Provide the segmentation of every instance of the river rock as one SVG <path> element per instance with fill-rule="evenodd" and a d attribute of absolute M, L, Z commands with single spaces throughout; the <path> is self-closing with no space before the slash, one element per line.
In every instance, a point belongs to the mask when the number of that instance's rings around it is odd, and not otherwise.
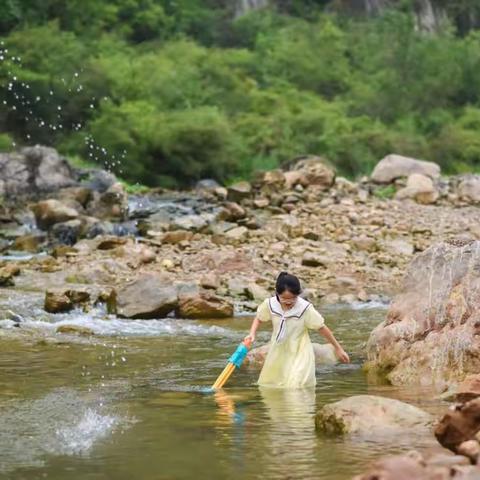
<path fill-rule="evenodd" d="M 247 295 L 249 299 L 253 300 L 258 303 L 262 302 L 265 299 L 270 297 L 270 292 L 268 291 L 263 287 L 254 282 L 250 282 L 247 287 L 246 292 Z"/>
<path fill-rule="evenodd" d="M 0 287 L 5 287 L 14 286 L 15 284 L 14 278 L 12 278 L 16 275 L 11 271 L 4 267 L 5 268 L 0 268 Z"/>
<path fill-rule="evenodd" d="M 362 251 L 371 252 L 376 251 L 378 248 L 377 241 L 373 238 L 369 237 L 365 235 L 361 235 L 352 238 L 351 241 L 352 245 L 358 250 Z"/>
<path fill-rule="evenodd" d="M 79 219 L 74 219 L 69 221 L 56 223 L 51 229 L 51 236 L 55 239 L 62 244 L 71 246 L 75 244 L 78 240 L 80 238 L 83 226 L 83 222 Z"/>
<path fill-rule="evenodd" d="M 93 198 L 93 194 L 91 189 L 85 187 L 79 186 L 81 187 L 72 187 L 61 189 L 58 194 L 58 199 L 66 204 L 69 200 L 81 205 L 84 209 Z"/>
<path fill-rule="evenodd" d="M 200 190 L 213 191 L 220 187 L 220 185 L 216 180 L 212 179 L 203 179 L 201 180 L 200 180 L 196 183 L 195 188 L 196 190 Z"/>
<path fill-rule="evenodd" d="M 436 202 L 439 197 L 439 193 L 436 188 L 431 178 L 425 175 L 417 173 L 409 175 L 406 187 L 398 191 L 395 196 L 396 200 L 412 199 L 421 204 L 432 204 Z"/>
<path fill-rule="evenodd" d="M 70 324 L 65 324 L 58 326 L 56 329 L 56 333 L 71 334 L 75 334 L 83 336 L 90 336 L 94 335 L 94 331 L 91 329 L 85 326 L 76 325 Z"/>
<path fill-rule="evenodd" d="M 122 183 L 117 182 L 112 185 L 104 192 L 100 194 L 96 193 L 94 200 L 89 204 L 88 211 L 90 215 L 103 220 L 123 220 L 126 218 L 128 211 L 128 198 Z"/>
<path fill-rule="evenodd" d="M 285 188 L 286 180 L 285 174 L 282 170 L 278 169 L 258 173 L 255 181 L 255 185 L 260 188 L 261 192 L 267 196 L 272 193 L 281 191 Z"/>
<path fill-rule="evenodd" d="M 435 428 L 435 435 L 440 444 L 456 453 L 458 452 L 458 447 L 464 442 L 471 440 L 480 440 L 479 431 L 480 433 L 480 397 L 464 404 L 455 406 L 445 414 Z"/>
<path fill-rule="evenodd" d="M 303 172 L 294 170 L 284 172 L 285 181 L 285 185 L 288 190 L 292 189 L 298 185 L 304 187 L 308 186 L 308 181 L 306 177 Z"/>
<path fill-rule="evenodd" d="M 472 241 L 468 243 L 444 243 L 436 244 L 414 258 L 409 267 L 403 283 L 402 293 L 396 296 L 388 312 L 386 320 L 376 327 L 370 336 L 367 346 L 368 358 L 366 369 L 384 376 L 395 385 L 408 384 L 432 384 L 442 388 L 456 380 L 460 381 L 468 374 L 474 374 L 480 372 L 480 298 L 477 293 L 480 288 L 480 241 Z"/>
<path fill-rule="evenodd" d="M 200 292 L 199 294 L 193 295 L 180 295 L 177 313 L 178 317 L 187 318 L 199 319 L 206 318 L 225 318 L 232 317 L 234 313 L 233 304 L 227 300 L 217 296 L 208 292 Z"/>
<path fill-rule="evenodd" d="M 117 291 L 117 312 L 120 317 L 148 319 L 164 317 L 178 306 L 177 289 L 171 285 L 171 280 L 166 276 L 155 274 L 145 274 L 126 285 Z"/>
<path fill-rule="evenodd" d="M 335 171 L 327 165 L 327 162 L 321 157 L 311 156 L 297 158 L 293 170 L 301 172 L 303 179 L 304 177 L 306 185 L 314 185 L 320 187 L 325 190 L 333 186 L 335 179 Z"/>
<path fill-rule="evenodd" d="M 48 199 L 34 204 L 30 207 L 34 214 L 38 227 L 43 230 L 47 230 L 53 225 L 57 223 L 64 222 L 77 218 L 79 215 L 77 211 L 71 208 L 66 206 L 58 200 L 54 199 Z"/>
<path fill-rule="evenodd" d="M 224 235 L 228 240 L 230 242 L 235 244 L 236 243 L 241 243 L 246 241 L 248 237 L 248 230 L 247 228 L 243 226 L 239 226 L 227 231 Z"/>
<path fill-rule="evenodd" d="M 405 455 L 391 456 L 378 460 L 368 469 L 367 473 L 355 476 L 352 480 L 435 480 L 448 480 L 450 476 L 435 477 L 428 474 L 424 465 L 416 459 Z"/>
<path fill-rule="evenodd" d="M 73 309 L 74 305 L 70 298 L 63 292 L 55 291 L 47 291 L 45 295 L 44 306 L 44 310 L 50 313 L 56 313 L 65 312 L 69 311 Z"/>
<path fill-rule="evenodd" d="M 123 237 L 109 236 L 104 236 L 97 239 L 98 241 L 96 248 L 99 250 L 111 250 L 117 248 L 126 244 L 128 239 Z"/>
<path fill-rule="evenodd" d="M 240 202 L 245 199 L 250 198 L 252 193 L 252 187 L 250 183 L 245 181 L 241 181 L 232 185 L 228 187 L 227 191 L 228 191 L 227 197 L 229 201 L 236 202 Z"/>
<path fill-rule="evenodd" d="M 17 251 L 24 251 L 34 253 L 38 251 L 40 244 L 46 240 L 46 234 L 32 234 L 28 235 L 23 235 L 16 238 L 13 244 L 13 249 Z"/>
<path fill-rule="evenodd" d="M 421 174 L 436 180 L 440 175 L 440 167 L 434 163 L 415 159 L 394 154 L 390 154 L 383 158 L 376 166 L 371 176 L 372 181 L 379 183 L 390 183 L 399 178 L 408 177 L 412 174 Z"/>
<path fill-rule="evenodd" d="M 176 218 L 171 224 L 171 230 L 184 230 L 192 232 L 197 232 L 203 229 L 214 219 L 208 218 L 204 215 L 193 215 L 187 215 Z"/>
<path fill-rule="evenodd" d="M 460 402 L 464 402 L 469 401 L 475 398 L 480 397 L 480 374 L 476 374 L 467 376 L 455 389 L 454 397 L 456 401 Z"/>
<path fill-rule="evenodd" d="M 329 434 L 375 434 L 375 431 L 384 434 L 388 432 L 394 433 L 399 431 L 427 427 L 431 421 L 430 415 L 418 408 L 403 402 L 394 399 L 369 395 L 357 395 L 330 404 L 324 405 L 316 415 L 315 422 L 318 431 Z"/>
<path fill-rule="evenodd" d="M 28 194 L 54 191 L 63 187 L 74 185 L 76 181 L 74 172 L 65 158 L 60 156 L 57 151 L 52 148 L 37 146 L 25 148 L 16 153 L 0 154 L 0 196 L 11 197 L 23 194 Z"/>
<path fill-rule="evenodd" d="M 338 363 L 334 348 L 331 344 L 324 344 L 312 343 L 315 356 L 315 361 L 317 365 L 334 365 Z M 269 349 L 269 344 L 266 344 L 259 347 L 254 348 L 247 353 L 246 362 L 252 365 L 257 365 L 261 366 L 264 362 Z"/>
<path fill-rule="evenodd" d="M 104 193 L 117 182 L 117 180 L 114 174 L 105 170 L 95 169 L 88 169 L 82 171 L 82 176 L 86 177 L 84 180 L 87 188 L 99 193 Z"/>
<path fill-rule="evenodd" d="M 187 242 L 191 240 L 193 236 L 193 232 L 188 231 L 184 230 L 176 230 L 167 232 L 162 235 L 161 240 L 163 243 L 172 244 L 178 244 L 182 242 L 187 241 Z"/>
<path fill-rule="evenodd" d="M 302 258 L 302 265 L 312 267 L 327 267 L 332 261 L 330 257 L 329 259 L 326 255 L 322 255 L 311 252 L 306 252 Z"/>
<path fill-rule="evenodd" d="M 216 219 L 219 221 L 235 222 L 246 217 L 246 210 L 235 202 L 226 202 L 221 209 L 217 215 Z"/>
<path fill-rule="evenodd" d="M 470 203 L 480 203 L 480 175 L 468 175 L 463 177 L 458 186 L 457 191 L 458 195 L 461 200 L 466 201 Z"/>

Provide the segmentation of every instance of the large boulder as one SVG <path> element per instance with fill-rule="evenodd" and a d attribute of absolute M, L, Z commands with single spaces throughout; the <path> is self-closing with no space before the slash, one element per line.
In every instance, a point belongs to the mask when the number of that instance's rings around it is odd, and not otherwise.
<path fill-rule="evenodd" d="M 19 153 L 0 154 L 0 196 L 9 197 L 24 194 L 34 194 L 57 190 L 61 188 L 70 186 L 76 183 L 75 173 L 65 158 L 60 156 L 55 149 L 41 146 L 23 148 Z"/>
<path fill-rule="evenodd" d="M 430 177 L 422 174 L 415 173 L 410 175 L 407 180 L 407 184 L 405 188 L 401 189 L 396 193 L 395 198 L 399 200 L 412 199 L 421 204 L 432 204 L 436 202 L 439 196 L 439 193 Z"/>
<path fill-rule="evenodd" d="M 386 320 L 376 327 L 371 334 L 367 345 L 368 359 L 366 366 L 368 371 L 380 374 L 396 385 L 408 384 L 433 385 L 443 388 L 455 381 L 461 381 L 466 375 L 478 373 L 480 369 L 480 288 L 480 241 L 456 242 L 435 244 L 414 258 L 409 267 L 404 281 L 403 290 L 394 300 L 388 312 Z"/>
<path fill-rule="evenodd" d="M 370 435 L 379 432 L 383 434 L 427 427 L 432 422 L 429 414 L 418 408 L 398 400 L 370 395 L 356 395 L 330 404 L 324 405 L 316 415 L 315 422 L 318 431 L 328 434 L 366 434 Z"/>
<path fill-rule="evenodd" d="M 390 154 L 382 159 L 376 166 L 371 176 L 372 181 L 379 183 L 390 183 L 399 178 L 408 177 L 413 174 L 421 174 L 436 180 L 440 175 L 440 167 L 434 163 L 415 159 L 394 154 Z"/>
<path fill-rule="evenodd" d="M 179 296 L 179 302 L 177 314 L 179 317 L 196 319 L 211 318 L 225 318 L 232 317 L 234 313 L 233 304 L 227 300 L 217 296 L 209 292 L 201 292 L 193 295 L 189 294 Z"/>
<path fill-rule="evenodd" d="M 57 199 L 48 199 L 34 204 L 30 207 L 34 214 L 37 225 L 40 229 L 46 230 L 56 223 L 66 222 L 70 220 L 76 219 L 79 215 L 76 210 L 65 205 Z"/>
<path fill-rule="evenodd" d="M 164 317 L 175 309 L 178 304 L 177 288 L 172 285 L 170 280 L 162 275 L 154 274 L 146 274 L 127 284 L 117 292 L 117 312 L 120 317 L 139 319 L 148 319 Z"/>

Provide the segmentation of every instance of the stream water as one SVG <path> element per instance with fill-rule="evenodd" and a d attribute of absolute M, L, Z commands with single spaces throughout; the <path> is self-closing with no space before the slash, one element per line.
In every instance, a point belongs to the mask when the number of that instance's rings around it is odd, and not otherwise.
<path fill-rule="evenodd" d="M 364 357 L 364 345 L 369 333 L 385 316 L 385 307 L 365 308 L 330 307 L 322 310 L 327 322 L 352 356 L 352 364 L 317 368 L 318 383 L 315 390 L 268 391 L 257 387 L 258 368 L 246 366 L 234 374 L 226 388 L 214 394 L 206 391 L 223 368 L 228 357 L 247 331 L 251 317 L 238 317 L 229 320 L 200 322 L 169 319 L 145 321 L 124 320 L 106 316 L 100 311 L 89 313 L 76 312 L 64 315 L 49 315 L 41 310 L 41 295 L 14 292 L 0 299 L 1 309 L 12 309 L 25 319 L 18 329 L 11 320 L 0 321 L 0 479 L 114 479 L 118 480 L 199 479 L 348 479 L 378 455 L 434 445 L 433 435 L 413 432 L 404 438 L 327 438 L 315 433 L 314 414 L 323 404 L 356 394 L 378 394 L 401 399 L 433 412 L 443 406 L 422 391 L 368 384 L 361 368 Z M 55 328 L 63 324 L 91 329 L 96 335 L 88 336 L 55 333 Z M 268 329 L 259 333 L 259 345 L 269 340 Z"/>

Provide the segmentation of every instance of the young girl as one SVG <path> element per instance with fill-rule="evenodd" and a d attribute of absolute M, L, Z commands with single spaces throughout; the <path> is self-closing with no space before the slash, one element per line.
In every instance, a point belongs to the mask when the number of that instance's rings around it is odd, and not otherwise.
<path fill-rule="evenodd" d="M 286 388 L 310 387 L 316 385 L 315 370 L 315 356 L 307 329 L 315 329 L 333 345 L 337 356 L 342 363 L 349 363 L 349 357 L 335 338 L 329 328 L 325 326 L 323 317 L 310 303 L 299 296 L 301 289 L 300 283 L 297 277 L 286 272 L 281 272 L 276 281 L 276 296 L 267 299 L 258 307 L 256 316 L 252 323 L 249 335 L 244 339 L 249 339 L 253 344 L 259 323 L 270 321 L 274 324 L 268 353 L 258 381 L 259 386 Z"/>

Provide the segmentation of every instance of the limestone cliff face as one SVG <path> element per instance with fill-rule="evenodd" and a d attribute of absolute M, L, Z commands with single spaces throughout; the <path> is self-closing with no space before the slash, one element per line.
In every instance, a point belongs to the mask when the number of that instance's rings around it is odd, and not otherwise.
<path fill-rule="evenodd" d="M 460 2 L 440 0 L 412 0 L 412 12 L 415 16 L 418 28 L 424 31 L 437 31 L 448 19 L 456 25 L 461 33 L 465 33 L 470 29 L 480 27 L 480 5 L 476 5 L 473 1 L 469 4 Z M 396 5 L 401 0 L 324 0 L 326 10 L 336 11 L 354 15 L 375 16 Z M 262 9 L 269 6 L 276 6 L 282 9 L 288 9 L 291 0 L 236 0 L 235 15 L 241 16 L 251 11 Z"/>

